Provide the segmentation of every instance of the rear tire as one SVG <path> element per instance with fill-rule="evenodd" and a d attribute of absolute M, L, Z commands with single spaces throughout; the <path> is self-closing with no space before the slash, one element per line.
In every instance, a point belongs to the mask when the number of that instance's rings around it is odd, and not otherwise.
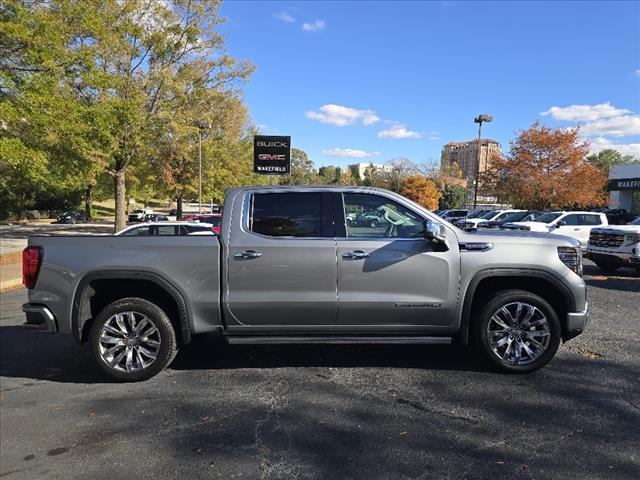
<path fill-rule="evenodd" d="M 117 300 L 103 309 L 96 318 L 91 328 L 90 343 L 94 357 L 100 369 L 113 379 L 125 382 L 144 381 L 156 375 L 171 363 L 177 352 L 176 333 L 170 320 L 162 309 L 150 301 L 140 298 L 131 297 Z"/>
<path fill-rule="evenodd" d="M 554 356 L 559 346 L 561 337 L 561 327 L 557 314 L 551 305 L 541 297 L 523 290 L 510 290 L 497 293 L 493 298 L 489 300 L 477 311 L 478 315 L 474 327 L 474 340 L 489 361 L 502 371 L 513 373 L 529 373 L 546 365 Z"/>

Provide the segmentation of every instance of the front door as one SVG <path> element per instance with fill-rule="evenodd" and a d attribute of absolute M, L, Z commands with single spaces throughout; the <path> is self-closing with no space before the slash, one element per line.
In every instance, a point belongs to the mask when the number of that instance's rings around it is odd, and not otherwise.
<path fill-rule="evenodd" d="M 309 192 L 283 191 L 274 193 L 268 192 L 247 193 L 242 208 L 242 225 L 232 225 L 227 254 L 228 287 L 225 296 L 231 317 L 227 323 L 233 326 L 263 326 L 268 325 L 291 326 L 318 325 L 335 325 L 337 312 L 336 261 L 336 251 L 331 213 L 330 192 Z M 238 212 L 234 210 L 234 218 L 239 218 Z"/>
<path fill-rule="evenodd" d="M 446 251 L 424 239 L 424 219 L 422 215 L 392 199 L 378 194 L 345 192 L 334 196 L 334 202 L 344 209 L 344 237 L 337 237 L 338 281 L 338 324 L 343 325 L 437 326 L 444 327 L 449 326 L 453 319 L 456 306 L 459 276 L 459 258 L 457 241 L 451 232 Z M 375 216 L 383 219 L 374 226 L 366 220 Z"/>

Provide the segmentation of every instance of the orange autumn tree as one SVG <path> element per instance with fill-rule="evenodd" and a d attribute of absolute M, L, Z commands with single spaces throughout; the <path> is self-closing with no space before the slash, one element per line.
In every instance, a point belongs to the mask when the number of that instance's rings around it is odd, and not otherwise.
<path fill-rule="evenodd" d="M 437 188 L 435 182 L 421 175 L 412 175 L 414 176 L 409 176 L 404 179 L 400 193 L 404 196 L 414 201 L 427 209 L 434 210 L 438 208 L 439 200 L 442 194 Z"/>
<path fill-rule="evenodd" d="M 496 192 L 501 201 L 511 203 L 516 207 L 528 209 L 571 208 L 583 208 L 604 205 L 606 201 L 605 186 L 607 178 L 603 172 L 586 160 L 589 150 L 589 143 L 580 141 L 578 128 L 568 129 L 550 128 L 536 122 L 526 130 L 520 131 L 516 139 L 511 142 L 508 156 L 492 158 L 492 167 L 481 182 Z"/>

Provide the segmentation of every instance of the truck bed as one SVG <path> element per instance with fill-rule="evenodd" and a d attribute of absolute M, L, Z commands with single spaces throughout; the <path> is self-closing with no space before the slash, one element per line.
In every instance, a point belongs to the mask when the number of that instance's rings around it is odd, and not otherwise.
<path fill-rule="evenodd" d="M 29 303 L 46 305 L 54 313 L 60 333 L 73 333 L 76 338 L 83 319 L 77 320 L 78 312 L 82 308 L 80 296 L 92 282 L 114 278 L 146 279 L 163 284 L 166 288 L 176 292 L 184 299 L 184 308 L 188 309 L 190 321 L 189 329 L 193 334 L 216 330 L 220 324 L 220 245 L 218 236 L 33 236 L 29 238 L 29 246 L 42 247 L 44 255 L 35 289 L 29 291 Z"/>

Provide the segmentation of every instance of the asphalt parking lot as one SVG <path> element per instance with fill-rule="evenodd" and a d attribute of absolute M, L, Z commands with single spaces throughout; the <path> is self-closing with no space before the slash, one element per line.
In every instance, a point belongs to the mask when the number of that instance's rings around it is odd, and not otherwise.
<path fill-rule="evenodd" d="M 497 374 L 464 347 L 386 346 L 227 346 L 209 337 L 198 338 L 180 353 L 170 369 L 142 384 L 115 384 L 104 380 L 85 348 L 77 347 L 71 338 L 22 331 L 20 306 L 27 299 L 24 289 L 1 294 L 0 346 L 1 371 L 0 477 L 10 479 L 134 478 L 307 479 L 547 478 L 640 479 L 640 280 L 630 269 L 615 277 L 604 277 L 590 265 L 586 266 L 592 320 L 588 332 L 562 346 L 555 360 L 543 370 L 524 376 Z"/>

